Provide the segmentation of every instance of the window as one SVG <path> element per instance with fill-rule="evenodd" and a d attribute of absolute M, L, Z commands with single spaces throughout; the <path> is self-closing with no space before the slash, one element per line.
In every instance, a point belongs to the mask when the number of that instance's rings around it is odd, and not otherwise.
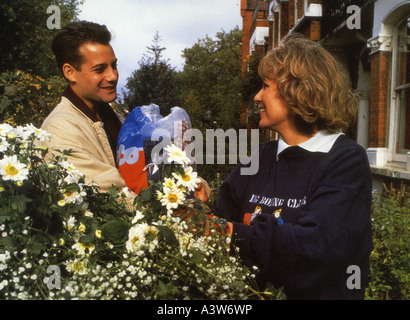
<path fill-rule="evenodd" d="M 394 33 L 393 45 L 394 55 L 394 61 L 393 66 L 395 73 L 395 77 L 393 85 L 395 100 L 396 124 L 394 138 L 394 161 L 406 161 L 404 157 L 410 150 L 410 57 L 409 53 L 410 45 L 410 17 L 407 17 L 404 21 L 400 23 Z"/>

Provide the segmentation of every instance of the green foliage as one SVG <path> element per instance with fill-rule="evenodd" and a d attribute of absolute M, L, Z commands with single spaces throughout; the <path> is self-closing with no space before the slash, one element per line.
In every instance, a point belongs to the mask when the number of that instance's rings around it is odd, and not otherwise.
<path fill-rule="evenodd" d="M 215 39 L 208 36 L 200 40 L 190 48 L 184 50 L 183 55 L 185 59 L 184 70 L 177 75 L 177 81 L 181 96 L 181 105 L 189 114 L 193 128 L 201 130 L 204 137 L 206 136 L 205 129 L 215 129 L 220 128 L 224 130 L 240 128 L 239 114 L 240 108 L 240 96 L 242 83 L 241 76 L 241 49 L 242 31 L 236 28 L 228 33 L 224 31 L 217 33 Z M 200 176 L 209 181 L 213 190 L 217 195 L 218 187 L 213 181 L 225 178 L 234 167 L 234 165 L 228 165 L 228 159 L 224 164 L 208 164 L 198 165 L 198 172 Z"/>
<path fill-rule="evenodd" d="M 84 184 L 84 176 L 65 160 L 70 151 L 64 151 L 49 162 L 45 162 L 44 157 L 47 150 L 36 146 L 34 142 L 50 138 L 47 133 L 30 125 L 14 127 L 3 123 L 0 129 L 0 299 L 213 299 L 246 299 L 259 293 L 252 287 L 254 274 L 237 259 L 232 249 L 232 254 L 228 255 L 230 239 L 226 221 L 211 215 L 207 206 L 200 201 L 188 197 L 192 190 L 186 176 L 182 177 L 185 167 L 171 165 L 163 170 L 167 178 L 152 184 L 152 189 L 143 191 L 133 199 L 126 188 L 121 190 L 113 186 L 108 193 L 100 193 L 97 187 Z M 54 287 L 50 267 L 59 270 L 60 287 Z M 186 168 L 192 177 L 196 176 L 190 169 Z"/>
<path fill-rule="evenodd" d="M 139 62 L 139 69 L 134 71 L 127 80 L 126 88 L 130 90 L 126 95 L 125 102 L 128 106 L 129 111 L 138 106 L 148 105 L 152 103 L 159 105 L 161 110 L 161 114 L 165 116 L 169 114 L 172 107 L 177 105 L 177 99 L 175 79 L 176 71 L 170 66 L 168 62 L 162 59 L 162 53 L 166 48 L 160 46 L 161 39 L 157 33 L 154 37 L 152 46 L 148 47 L 149 55 L 145 55 Z"/>
<path fill-rule="evenodd" d="M 242 112 L 247 112 L 248 122 L 252 125 L 250 126 L 257 129 L 260 117 L 259 115 L 259 111 L 254 102 L 254 97 L 259 91 L 262 87 L 262 80 L 258 73 L 258 67 L 262 56 L 258 55 L 253 55 L 248 62 L 248 69 L 244 74 L 242 80 L 242 88 L 241 90 L 243 107 L 247 110 L 242 110 Z"/>
<path fill-rule="evenodd" d="M 2 0 L 0 3 L 0 37 L 2 44 L 0 47 L 0 73 L 17 69 L 23 70 L 29 72 L 45 77 L 51 76 L 59 74 L 51 48 L 51 40 L 57 29 L 47 29 L 47 19 L 51 16 L 47 12 L 47 8 L 51 5 L 58 5 L 61 11 L 61 27 L 79 15 L 77 7 L 81 2 L 77 0 L 38 0 L 34 1 L 30 0 Z"/>
<path fill-rule="evenodd" d="M 83 2 L 79 0 L 40 0 L 36 1 L 26 0 L 2 0 L 0 4 L 0 37 L 2 41 L 0 48 L 0 121 L 4 121 L 14 125 L 22 125 L 30 122 L 39 127 L 44 119 L 55 105 L 59 102 L 63 88 L 67 84 L 60 75 L 51 48 L 51 41 L 57 29 L 48 29 L 47 21 L 51 14 L 46 12 L 49 5 L 56 5 L 60 8 L 61 16 L 61 27 L 76 18 L 79 12 L 77 6 Z"/>
<path fill-rule="evenodd" d="M 370 277 L 369 285 L 366 291 L 366 299 L 374 299 L 383 300 L 387 299 L 402 300 L 406 300 L 410 299 L 410 234 L 410 200 L 406 195 L 403 184 L 400 191 L 392 188 L 374 201 L 372 215 L 372 221 L 374 241 L 374 249 L 371 254 Z"/>
<path fill-rule="evenodd" d="M 18 70 L 17 71 L 7 72 L 0 75 L 0 88 L 3 92 L 0 96 L 0 120 L 15 125 L 22 125 L 27 123 L 31 123 L 36 126 L 40 126 L 43 121 L 56 104 L 60 101 L 62 92 L 67 83 L 62 77 L 54 76 L 44 79 L 39 76 Z"/>
<path fill-rule="evenodd" d="M 46 12 L 49 5 L 56 5 L 60 8 L 61 16 L 61 27 L 76 18 L 79 12 L 77 8 L 82 0 L 55 0 L 51 1 L 45 0 L 34 1 L 28 0 L 3 0 L 0 4 L 0 37 L 2 41 L 0 48 L 0 121 L 5 121 L 14 125 L 21 125 L 29 123 L 39 126 L 50 111 L 57 104 L 61 97 L 62 90 L 66 83 L 60 76 L 51 47 L 51 41 L 57 29 L 48 29 L 47 21 L 51 14 Z"/>
<path fill-rule="evenodd" d="M 183 71 L 178 76 L 179 85 L 181 89 L 181 97 L 182 105 L 191 117 L 193 127 L 203 130 L 213 128 L 220 128 L 224 129 L 239 128 L 239 114 L 241 83 L 241 42 L 242 32 L 236 28 L 228 33 L 224 31 L 217 33 L 215 40 L 209 37 L 200 40 L 191 48 L 184 50 L 183 56 L 186 60 Z"/>

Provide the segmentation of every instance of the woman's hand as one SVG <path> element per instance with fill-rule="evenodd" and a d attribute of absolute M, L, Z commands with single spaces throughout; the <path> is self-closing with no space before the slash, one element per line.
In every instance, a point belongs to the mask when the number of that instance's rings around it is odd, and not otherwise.
<path fill-rule="evenodd" d="M 197 187 L 194 193 L 194 196 L 203 202 L 207 202 L 209 197 L 209 192 L 207 192 L 207 186 L 206 186 L 201 182 L 200 182 Z M 208 187 L 209 189 L 209 186 Z"/>

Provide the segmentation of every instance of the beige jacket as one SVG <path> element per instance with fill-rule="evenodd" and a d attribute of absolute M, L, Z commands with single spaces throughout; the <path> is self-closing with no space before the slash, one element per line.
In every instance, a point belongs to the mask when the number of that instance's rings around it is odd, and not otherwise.
<path fill-rule="evenodd" d="M 73 149 L 73 154 L 66 159 L 78 170 L 85 175 L 85 183 L 92 184 L 100 186 L 100 191 L 104 192 L 108 191 L 111 186 L 115 185 L 122 188 L 127 186 L 117 169 L 115 160 L 106 134 L 101 121 L 94 122 L 71 103 L 66 97 L 62 97 L 61 101 L 44 121 L 40 129 L 47 131 L 51 136 L 51 140 L 44 145 L 50 149 L 46 159 L 51 159 L 51 154 L 59 155 L 56 149 L 63 150 Z"/>

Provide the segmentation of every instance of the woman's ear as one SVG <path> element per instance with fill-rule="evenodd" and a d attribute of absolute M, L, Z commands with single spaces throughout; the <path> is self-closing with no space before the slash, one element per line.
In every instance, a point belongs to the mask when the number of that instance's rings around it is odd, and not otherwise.
<path fill-rule="evenodd" d="M 68 63 L 65 63 L 62 68 L 63 72 L 63 73 L 65 77 L 69 82 L 76 83 L 76 75 L 77 71 L 73 66 Z"/>

